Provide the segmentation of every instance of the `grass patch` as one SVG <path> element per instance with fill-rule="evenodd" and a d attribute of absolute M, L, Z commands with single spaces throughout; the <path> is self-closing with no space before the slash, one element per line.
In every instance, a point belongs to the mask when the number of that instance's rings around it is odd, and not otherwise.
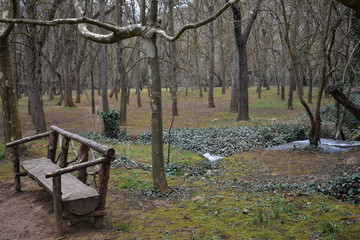
<path fill-rule="evenodd" d="M 121 189 L 141 189 L 145 190 L 150 189 L 153 187 L 150 176 L 151 175 L 143 171 L 137 170 L 131 170 L 115 169 L 111 171 L 110 185 L 114 188 Z"/>

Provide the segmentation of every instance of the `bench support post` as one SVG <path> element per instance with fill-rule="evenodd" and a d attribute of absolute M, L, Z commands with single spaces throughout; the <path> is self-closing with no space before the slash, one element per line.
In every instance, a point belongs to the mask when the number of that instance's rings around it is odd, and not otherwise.
<path fill-rule="evenodd" d="M 62 205 L 61 201 L 62 197 L 61 186 L 61 176 L 57 176 L 59 177 L 53 177 L 53 192 L 54 196 L 53 197 L 54 201 L 54 205 L 55 225 L 55 231 L 58 236 L 61 236 L 63 232 L 63 225 L 62 212 L 61 205 Z"/>
<path fill-rule="evenodd" d="M 80 145 L 79 156 L 79 163 L 83 163 L 88 161 L 89 149 L 89 147 L 83 144 Z M 85 169 L 78 170 L 77 178 L 84 183 L 88 182 L 87 181 L 87 168 L 83 168 Z"/>
<path fill-rule="evenodd" d="M 15 192 L 18 193 L 21 191 L 20 173 L 20 163 L 18 150 L 18 146 L 15 146 L 12 148 L 13 152 L 13 160 L 14 174 Z"/>
<path fill-rule="evenodd" d="M 59 165 L 62 169 L 63 168 L 67 167 L 67 160 L 68 156 L 69 142 L 71 140 L 66 137 L 64 137 L 62 141 L 61 152 L 61 156 Z"/>
<path fill-rule="evenodd" d="M 111 162 L 110 160 L 101 164 L 99 174 L 99 187 L 98 191 L 100 195 L 100 201 L 99 205 L 96 210 L 98 211 L 105 210 L 106 197 L 108 185 L 108 181 L 110 173 L 110 168 Z M 104 226 L 104 216 L 96 216 L 94 222 L 94 226 L 96 229 L 100 228 Z"/>
<path fill-rule="evenodd" d="M 57 133 L 54 131 L 52 131 L 49 135 L 48 155 L 47 158 L 49 158 L 54 164 L 56 161 L 56 151 L 58 139 L 58 133 Z"/>

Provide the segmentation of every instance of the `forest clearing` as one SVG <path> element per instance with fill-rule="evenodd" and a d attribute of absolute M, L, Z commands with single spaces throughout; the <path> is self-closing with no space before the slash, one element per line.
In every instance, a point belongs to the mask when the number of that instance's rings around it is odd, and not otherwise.
<path fill-rule="evenodd" d="M 206 164 L 206 160 L 200 153 L 184 150 L 175 145 L 171 146 L 170 162 L 167 166 L 167 178 L 170 189 L 168 194 L 159 194 L 152 190 L 151 171 L 147 168 L 151 163 L 151 146 L 131 141 L 124 141 L 97 138 L 95 139 L 115 148 L 118 156 L 122 155 L 130 161 L 115 161 L 111 170 L 104 228 L 100 230 L 94 230 L 90 219 L 72 221 L 62 239 L 321 239 L 356 239 L 360 233 L 359 220 L 360 210 L 358 204 L 347 203 L 324 195 L 317 191 L 320 185 L 357 172 L 360 165 L 359 151 L 350 151 L 340 154 L 333 154 L 300 150 L 271 151 L 259 149 L 233 154 L 224 158 L 217 165 Z M 183 94 L 179 95 L 180 116 L 175 118 L 174 128 L 259 126 L 273 124 L 302 124 L 298 117 L 303 111 L 299 103 L 295 102 L 295 110 L 284 110 L 286 103 L 281 100 L 275 89 L 264 91 L 261 99 L 257 99 L 255 87 L 250 89 L 251 122 L 235 122 L 236 113 L 229 113 L 226 109 L 230 100 L 229 94 L 221 95 L 221 89 L 215 89 L 216 110 L 207 108 L 206 99 L 198 99 L 196 92 L 190 91 L 188 97 Z M 8 220 L 0 223 L 1 239 L 54 239 L 52 197 L 33 182 L 22 177 L 23 191 L 19 194 L 14 194 L 11 161 L 3 159 L 0 166 L 1 194 L 0 198 L 1 218 Z M 102 125 L 100 115 L 91 115 L 89 104 L 85 93 L 80 105 L 75 108 L 56 106 L 51 102 L 46 102 L 45 109 L 49 122 L 80 134 L 86 132 L 94 132 L 100 136 Z M 127 129 L 133 140 L 142 132 L 149 131 L 149 103 L 144 103 L 142 108 L 134 107 L 136 95 L 131 94 Z M 46 151 L 47 140 L 40 140 L 27 146 L 28 150 L 25 158 L 33 158 L 43 155 Z M 19 106 L 24 136 L 33 134 L 32 127 L 28 125 L 26 111 L 26 99 L 22 99 Z M 170 126 L 171 119 L 171 96 L 163 89 L 164 107 L 164 126 Z M 112 108 L 119 108 L 114 98 L 111 102 Z M 330 99 L 324 99 L 326 105 L 334 102 Z M 167 144 L 163 147 L 167 156 Z M 188 101 L 197 97 L 197 101 Z"/>
<path fill-rule="evenodd" d="M 303 1 L 299 0 L 259 0 L 251 1 L 229 0 L 92 0 L 88 1 L 70 0 L 0 0 L 0 80 L 1 108 L 0 131 L 0 239 L 268 239 L 358 239 L 360 235 L 360 64 L 360 1 L 346 0 Z"/>

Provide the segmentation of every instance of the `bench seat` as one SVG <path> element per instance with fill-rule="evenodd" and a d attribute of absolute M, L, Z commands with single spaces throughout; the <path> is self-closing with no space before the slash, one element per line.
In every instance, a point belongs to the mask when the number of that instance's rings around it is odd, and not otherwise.
<path fill-rule="evenodd" d="M 95 189 L 88 186 L 79 180 L 74 176 L 68 173 L 61 176 L 62 206 L 68 211 L 73 214 L 80 215 L 84 215 L 93 212 L 98 207 L 100 200 L 100 195 Z M 51 160 L 47 158 L 38 158 L 40 159 L 35 159 L 23 161 L 20 164 L 29 177 L 35 180 L 39 185 L 43 187 L 53 196 L 53 182 L 52 178 L 45 178 L 46 173 L 53 172 L 61 168 L 59 166 L 51 162 Z"/>

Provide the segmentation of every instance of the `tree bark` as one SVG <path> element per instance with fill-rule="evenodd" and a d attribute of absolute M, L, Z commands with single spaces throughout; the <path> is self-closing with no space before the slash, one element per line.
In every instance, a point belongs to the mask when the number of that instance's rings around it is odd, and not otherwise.
<path fill-rule="evenodd" d="M 161 85 L 159 63 L 158 50 L 156 40 L 157 38 L 155 33 L 153 35 L 145 39 L 146 43 L 147 56 L 149 75 L 149 83 L 151 91 L 150 97 L 151 111 L 151 119 L 152 151 L 152 170 L 154 189 L 164 192 L 168 191 L 168 187 L 166 179 L 164 164 L 163 137 L 162 109 L 161 92 Z M 157 23 L 158 0 L 150 0 L 149 23 L 151 27 L 156 27 Z"/>
<path fill-rule="evenodd" d="M 29 47 L 30 47 L 27 58 L 28 62 L 29 76 L 29 108 L 32 120 L 36 133 L 46 132 L 45 114 L 44 113 L 43 106 L 41 82 L 41 60 L 42 54 L 41 47 L 38 34 L 37 29 L 35 25 L 31 25 L 27 28 L 29 29 L 28 38 Z M 29 18 L 34 19 L 37 14 L 36 8 L 36 4 L 32 0 L 27 0 L 26 3 L 27 13 Z"/>
<path fill-rule="evenodd" d="M 140 63 L 137 63 L 136 68 L 136 87 L 137 101 L 137 105 L 138 107 L 142 107 L 141 100 L 141 93 L 142 89 L 141 82 Z M 137 50 L 136 48 L 136 53 L 137 59 L 140 59 L 140 38 L 137 38 L 136 42 Z"/>
<path fill-rule="evenodd" d="M 171 42 L 169 43 L 170 51 L 170 59 L 171 63 L 170 68 L 170 74 L 171 78 L 170 89 L 172 97 L 172 115 L 174 116 L 178 116 L 179 114 L 178 112 L 177 95 L 177 54 L 176 44 L 175 42 Z M 173 0 L 169 0 L 168 4 L 169 6 L 169 33 L 170 35 L 174 35 L 174 15 L 173 11 L 175 4 Z"/>
<path fill-rule="evenodd" d="M 71 27 L 67 27 L 64 34 L 64 43 L 65 71 L 65 79 L 64 98 L 63 105 L 67 107 L 75 107 L 72 96 L 73 84 L 75 81 L 74 68 L 73 64 L 75 43 L 73 37 L 74 39 L 73 29 L 72 31 Z"/>
<path fill-rule="evenodd" d="M 209 88 L 208 97 L 208 108 L 214 108 L 216 107 L 214 103 L 214 85 L 215 65 L 215 42 L 214 27 L 214 23 L 212 22 L 210 23 L 209 24 L 209 36 L 210 42 L 209 46 L 210 58 L 210 65 L 208 83 Z M 205 1 L 206 5 L 210 15 L 214 14 L 213 13 L 213 8 L 212 3 L 209 3 L 209 1 Z"/>
<path fill-rule="evenodd" d="M 286 109 L 290 110 L 294 110 L 293 103 L 293 95 L 295 88 L 295 78 L 293 69 L 289 69 L 290 75 L 290 79 L 288 99 L 288 108 Z"/>
<path fill-rule="evenodd" d="M 120 125 L 122 126 L 126 126 L 127 124 L 127 102 L 126 104 L 127 98 L 127 78 L 125 74 L 124 65 L 122 55 L 122 43 L 118 41 L 116 50 L 117 52 L 117 69 L 119 74 L 121 89 L 120 109 Z"/>
<path fill-rule="evenodd" d="M 233 16 L 234 20 L 234 29 L 236 44 L 238 52 L 239 58 L 239 93 L 240 91 L 239 107 L 237 121 L 245 121 L 249 120 L 249 111 L 248 88 L 248 74 L 247 51 L 246 46 L 251 29 L 254 22 L 257 16 L 258 11 L 260 7 L 261 0 L 257 0 L 256 4 L 250 15 L 249 19 L 248 19 L 244 29 L 243 30 L 241 24 L 242 18 L 241 7 L 237 4 L 232 5 Z"/>
<path fill-rule="evenodd" d="M 3 129 L 4 133 L 5 143 L 13 141 L 22 138 L 19 115 L 18 114 L 18 108 L 16 91 L 16 87 L 13 72 L 13 67 L 11 57 L 11 48 L 9 36 L 0 38 L 0 86 L 2 106 Z"/>
<path fill-rule="evenodd" d="M 240 92 L 239 87 L 239 80 L 238 82 L 239 76 L 239 55 L 238 50 L 235 42 L 233 53 L 233 58 L 231 76 L 231 86 L 232 86 L 231 90 L 231 94 L 230 111 L 234 113 L 238 113 L 239 106 L 239 102 L 240 96 L 239 97 Z"/>
<path fill-rule="evenodd" d="M 101 72 L 101 90 L 102 102 L 103 112 L 108 112 L 109 108 L 107 92 L 108 87 L 107 86 L 108 79 L 107 78 L 107 46 L 106 44 L 102 44 L 100 48 L 100 52 Z M 105 0 L 100 0 L 100 5 L 99 3 L 100 9 L 100 21 L 104 22 L 105 20 Z M 102 28 L 101 27 L 101 32 L 103 35 L 106 31 Z"/>

